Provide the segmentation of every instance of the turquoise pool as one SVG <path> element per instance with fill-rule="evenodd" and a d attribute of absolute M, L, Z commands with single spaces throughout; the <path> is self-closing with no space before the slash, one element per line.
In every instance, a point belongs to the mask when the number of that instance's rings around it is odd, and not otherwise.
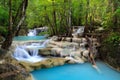
<path fill-rule="evenodd" d="M 31 72 L 35 80 L 120 80 L 120 72 L 118 72 L 112 69 L 102 62 L 101 61 L 97 61 L 97 66 L 99 67 L 100 71 L 99 73 L 96 69 L 95 69 L 92 67 L 90 63 L 78 64 L 68 64 L 61 66 L 59 66 L 51 68 L 38 70 Z"/>
<path fill-rule="evenodd" d="M 16 36 L 18 37 L 14 37 L 13 40 L 16 41 L 21 41 L 34 40 L 39 40 L 46 39 L 46 37 L 44 36 Z"/>

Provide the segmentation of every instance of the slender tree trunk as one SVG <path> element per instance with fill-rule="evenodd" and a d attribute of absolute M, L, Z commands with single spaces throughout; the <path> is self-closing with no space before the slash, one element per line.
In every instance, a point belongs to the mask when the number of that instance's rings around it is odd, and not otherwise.
<path fill-rule="evenodd" d="M 56 21 L 56 16 L 55 5 L 54 0 L 52 1 L 53 13 L 53 21 L 55 34 L 58 34 L 57 26 Z"/>
<path fill-rule="evenodd" d="M 85 22 L 85 33 L 89 31 L 88 18 L 89 5 L 90 1 L 88 0 L 87 1 L 86 7 L 86 11 Z"/>
<path fill-rule="evenodd" d="M 6 38 L 1 47 L 3 49 L 9 49 L 10 45 L 11 46 L 13 38 L 15 33 L 19 31 L 20 26 L 23 22 L 25 18 L 25 13 L 28 2 L 28 0 L 24 0 L 23 2 L 23 6 L 22 4 L 23 7 L 22 10 L 20 14 L 21 14 L 23 15 L 19 17 L 20 19 L 20 20 L 17 25 L 17 28 L 13 29 L 13 25 L 16 26 L 16 24 L 13 24 L 12 15 L 12 0 L 9 0 L 9 21 L 8 34 Z M 13 22 L 16 23 L 18 22 Z M 18 14 L 18 16 L 19 16 L 19 15 Z"/>
<path fill-rule="evenodd" d="M 118 23 L 118 19 L 116 15 L 114 15 L 113 18 L 113 31 L 117 31 Z M 116 0 L 113 1 L 113 6 L 112 10 L 113 14 L 114 14 L 118 7 L 118 1 Z"/>
<path fill-rule="evenodd" d="M 3 43 L 1 47 L 2 49 L 6 49 L 7 50 L 10 46 L 12 43 L 13 34 L 12 31 L 12 0 L 9 0 L 9 22 L 8 33 L 7 37 Z"/>
<path fill-rule="evenodd" d="M 64 15 L 64 18 L 63 16 L 64 20 L 64 27 L 66 28 L 63 28 L 67 31 L 65 31 L 67 36 L 69 36 L 70 30 L 70 26 L 69 28 L 70 24 L 70 20 L 69 22 L 70 18 L 70 14 L 67 8 L 67 4 L 69 3 L 69 0 L 64 0 L 64 4 L 63 9 L 64 7 L 64 13 L 63 11 Z"/>
<path fill-rule="evenodd" d="M 22 10 L 20 14 L 23 16 L 20 16 L 20 19 L 17 25 L 17 27 L 15 31 L 15 35 L 18 36 L 18 34 L 21 28 L 21 26 L 25 19 L 26 13 L 26 9 L 28 4 L 28 0 L 24 0 L 22 3 Z"/>
<path fill-rule="evenodd" d="M 50 27 L 50 29 L 51 35 L 55 35 L 55 33 L 53 25 L 50 20 L 47 14 L 46 7 L 47 9 L 46 5 L 44 8 L 45 12 L 45 17 L 46 23 L 49 23 Z"/>
<path fill-rule="evenodd" d="M 72 13 L 71 0 L 68 1 L 69 5 L 69 15 L 68 19 L 69 25 L 68 23 L 69 29 L 69 31 L 68 36 L 72 36 L 72 26 L 71 23 L 72 23 L 71 19 L 72 21 L 71 17 Z"/>

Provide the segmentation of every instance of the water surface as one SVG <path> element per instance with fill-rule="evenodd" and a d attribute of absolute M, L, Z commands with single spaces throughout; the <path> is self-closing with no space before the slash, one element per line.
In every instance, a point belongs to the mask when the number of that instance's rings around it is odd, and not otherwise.
<path fill-rule="evenodd" d="M 100 70 L 99 72 L 95 69 L 92 67 L 90 63 L 78 64 L 68 64 L 61 66 L 59 66 L 51 68 L 38 70 L 31 72 L 33 76 L 35 79 L 36 80 L 120 80 L 120 72 L 118 72 L 112 69 L 102 62 L 101 61 L 97 61 L 97 66 L 98 66 Z"/>
<path fill-rule="evenodd" d="M 14 37 L 13 40 L 16 41 L 21 41 L 34 40 L 42 40 L 47 38 L 44 36 L 16 36 L 18 37 Z"/>

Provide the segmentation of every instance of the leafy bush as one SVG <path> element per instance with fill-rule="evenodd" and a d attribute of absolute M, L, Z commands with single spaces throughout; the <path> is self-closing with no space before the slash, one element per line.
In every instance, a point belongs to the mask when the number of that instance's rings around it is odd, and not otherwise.
<path fill-rule="evenodd" d="M 105 60 L 111 65 L 116 68 L 120 67 L 120 57 L 119 59 L 120 53 L 120 44 L 119 46 L 120 42 L 120 33 L 116 32 L 111 32 L 107 38 L 106 38 L 102 44 L 101 51 L 102 52 L 101 55 L 103 60 Z"/>
<path fill-rule="evenodd" d="M 8 14 L 8 10 L 1 6 L 0 7 L 0 15 L 3 15 L 1 16 L 0 17 L 0 24 L 3 25 L 8 25 L 8 18 L 9 18 Z"/>
<path fill-rule="evenodd" d="M 119 46 L 120 40 L 120 33 L 116 32 L 112 32 L 108 37 L 109 38 L 106 38 L 105 42 L 106 44 L 110 44 L 114 46 Z"/>

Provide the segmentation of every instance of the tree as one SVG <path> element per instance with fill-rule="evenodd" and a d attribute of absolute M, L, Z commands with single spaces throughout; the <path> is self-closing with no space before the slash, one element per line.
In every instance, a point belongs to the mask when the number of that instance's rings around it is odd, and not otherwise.
<path fill-rule="evenodd" d="M 8 33 L 6 38 L 1 47 L 3 49 L 9 49 L 10 45 L 11 47 L 13 36 L 14 38 L 14 33 L 15 35 L 18 30 L 19 30 L 20 26 L 23 22 L 25 18 L 25 12 L 27 7 L 28 1 L 29 0 L 23 0 L 20 6 L 19 7 L 17 13 L 16 11 L 16 16 L 13 16 L 15 15 L 11 12 L 13 12 L 13 8 L 12 5 L 13 1 L 11 0 L 9 0 L 9 22 Z M 22 9 L 20 12 L 19 9 Z M 14 19 L 13 21 L 13 17 L 15 17 Z M 16 21 L 16 19 L 17 19 L 17 20 Z M 17 26 L 17 27 L 16 28 L 16 26 Z"/>

